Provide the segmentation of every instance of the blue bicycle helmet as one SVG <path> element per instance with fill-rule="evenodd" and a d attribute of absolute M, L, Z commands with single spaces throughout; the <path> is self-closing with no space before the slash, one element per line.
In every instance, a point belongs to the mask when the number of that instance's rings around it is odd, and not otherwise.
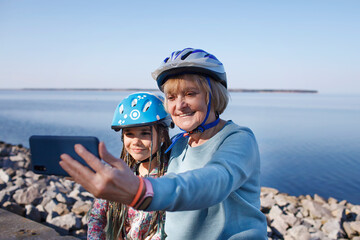
<path fill-rule="evenodd" d="M 160 123 L 167 127 L 171 126 L 172 121 L 170 115 L 165 111 L 163 103 L 164 99 L 160 96 L 151 93 L 143 92 L 138 92 L 128 96 L 119 103 L 115 110 L 112 123 L 111 128 L 117 131 L 121 130 L 122 128 L 133 127 L 145 126 L 152 125 Z"/>
<path fill-rule="evenodd" d="M 161 88 L 168 78 L 172 76 L 186 73 L 199 74 L 211 77 L 216 81 L 218 81 L 227 88 L 227 82 L 226 73 L 223 64 L 213 55 L 201 49 L 185 48 L 184 50 L 172 52 L 169 56 L 165 58 L 161 64 L 152 74 L 152 76 L 157 82 L 159 89 L 162 90 Z"/>

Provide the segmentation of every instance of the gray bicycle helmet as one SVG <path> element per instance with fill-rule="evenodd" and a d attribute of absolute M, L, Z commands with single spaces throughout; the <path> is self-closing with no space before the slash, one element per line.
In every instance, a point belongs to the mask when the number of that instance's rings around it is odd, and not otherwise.
<path fill-rule="evenodd" d="M 184 50 L 172 52 L 169 57 L 165 58 L 159 67 L 153 72 L 152 71 L 152 76 L 157 82 L 159 89 L 162 90 L 161 87 L 166 81 L 170 77 L 176 75 L 188 73 L 199 74 L 208 76 L 219 82 L 227 88 L 227 84 L 226 73 L 223 64 L 213 55 L 201 49 L 185 48 Z"/>

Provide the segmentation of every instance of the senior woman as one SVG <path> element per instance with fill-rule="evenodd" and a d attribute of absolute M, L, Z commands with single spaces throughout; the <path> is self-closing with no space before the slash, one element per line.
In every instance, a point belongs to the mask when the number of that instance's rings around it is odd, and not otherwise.
<path fill-rule="evenodd" d="M 95 171 L 95 173 L 76 162 L 67 155 L 62 155 L 61 166 L 78 182 L 97 197 L 129 204 L 139 201 L 136 205 L 141 205 L 145 211 L 166 210 L 165 231 L 169 239 L 267 239 L 266 219 L 260 210 L 260 186 L 259 182 L 260 164 L 258 148 L 254 135 L 249 128 L 241 127 L 230 121 L 223 120 L 218 117 L 225 109 L 228 102 L 227 81 L 223 65 L 215 56 L 200 49 L 188 48 L 174 52 L 164 60 L 160 67 L 152 74 L 161 90 L 165 93 L 165 105 L 175 124 L 183 131 L 172 139 L 170 162 L 166 176 L 155 179 L 147 179 L 151 184 L 142 188 L 142 179 L 137 179 L 123 163 L 109 154 L 102 142 L 99 147 L 100 156 L 115 168 L 104 167 L 97 158 L 78 145 L 75 147 L 79 155 L 83 157 Z"/>

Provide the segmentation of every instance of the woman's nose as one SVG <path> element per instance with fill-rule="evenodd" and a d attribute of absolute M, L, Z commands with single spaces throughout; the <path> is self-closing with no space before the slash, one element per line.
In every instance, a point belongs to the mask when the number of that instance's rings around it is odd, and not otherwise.
<path fill-rule="evenodd" d="M 187 104 L 184 97 L 178 97 L 177 100 L 176 105 L 177 109 L 184 109 L 182 108 L 186 107 Z"/>

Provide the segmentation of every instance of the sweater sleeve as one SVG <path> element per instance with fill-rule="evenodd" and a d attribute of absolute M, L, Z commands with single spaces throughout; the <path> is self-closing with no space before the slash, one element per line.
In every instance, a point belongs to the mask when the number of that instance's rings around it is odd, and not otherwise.
<path fill-rule="evenodd" d="M 102 240 L 106 240 L 106 236 L 105 227 L 107 223 L 107 217 L 108 201 L 101 199 L 95 199 L 93 205 L 93 206 L 89 213 L 88 228 L 87 235 L 87 239 L 92 240 L 98 239 Z"/>
<path fill-rule="evenodd" d="M 219 145 L 217 149 L 204 167 L 177 174 L 172 173 L 157 179 L 150 179 L 153 185 L 154 193 L 154 197 L 151 204 L 147 210 L 159 210 L 174 211 L 193 210 L 207 208 L 220 202 L 227 198 L 232 192 L 238 189 L 247 181 L 257 167 L 258 169 L 259 156 L 257 144 L 254 136 L 251 131 L 243 131 L 239 130 L 232 133 L 225 137 Z"/>

